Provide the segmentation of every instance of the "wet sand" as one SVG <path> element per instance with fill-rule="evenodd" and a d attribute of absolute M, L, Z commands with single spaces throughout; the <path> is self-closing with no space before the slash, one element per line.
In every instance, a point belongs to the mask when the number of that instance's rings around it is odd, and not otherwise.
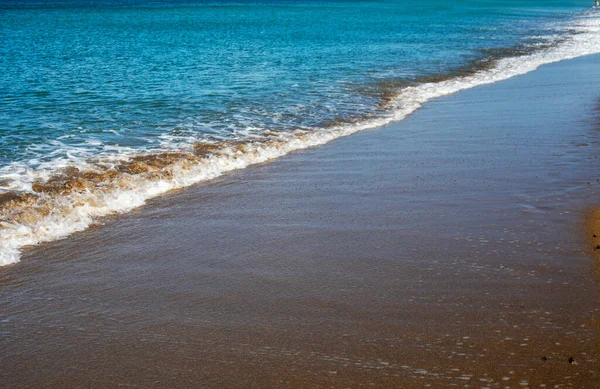
<path fill-rule="evenodd" d="M 0 382 L 2 387 L 87 388 L 141 387 L 146 388 L 425 388 L 597 388 L 600 381 L 600 302 L 592 233 L 595 218 L 588 212 L 600 196 L 598 148 L 600 144 L 600 55 L 545 66 L 530 74 L 433 101 L 402 122 L 337 140 L 325 146 L 304 151 L 157 199 L 128 215 L 106 220 L 89 230 L 60 241 L 27 249 L 19 264 L 0 269 Z"/>

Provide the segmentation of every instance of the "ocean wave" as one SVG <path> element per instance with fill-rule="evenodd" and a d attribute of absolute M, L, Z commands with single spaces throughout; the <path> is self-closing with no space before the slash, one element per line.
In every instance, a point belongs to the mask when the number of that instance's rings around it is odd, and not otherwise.
<path fill-rule="evenodd" d="M 310 130 L 300 129 L 290 132 L 264 131 L 245 140 L 209 142 L 191 138 L 170 145 L 167 139 L 163 149 L 152 153 L 126 148 L 114 148 L 109 154 L 92 155 L 74 147 L 65 157 L 40 162 L 34 169 L 22 163 L 12 164 L 0 170 L 0 266 L 18 262 L 23 247 L 59 239 L 87 228 L 101 217 L 125 212 L 142 205 L 149 199 L 174 189 L 181 188 L 218 177 L 229 171 L 240 169 L 280 157 L 294 151 L 325 144 L 334 139 L 404 119 L 427 101 L 467 89 L 504 80 L 533 71 L 542 65 L 600 52 L 600 42 L 596 39 L 600 31 L 600 18 L 597 11 L 586 11 L 561 28 L 566 34 L 552 45 L 535 45 L 535 50 L 506 52 L 504 57 L 493 58 L 483 66 L 472 67 L 470 71 L 418 82 L 413 85 L 403 86 L 393 94 L 385 95 L 386 114 L 355 121 L 341 121 Z"/>

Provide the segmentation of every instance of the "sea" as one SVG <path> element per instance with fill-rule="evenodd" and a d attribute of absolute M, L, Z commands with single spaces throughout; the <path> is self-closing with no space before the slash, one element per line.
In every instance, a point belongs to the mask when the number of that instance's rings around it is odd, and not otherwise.
<path fill-rule="evenodd" d="M 274 159 L 300 149 L 322 145 L 337 138 L 402 120 L 431 99 L 527 73 L 549 63 L 600 52 L 600 10 L 589 0 L 265 0 L 261 1 L 97 0 L 0 0 L 0 267 L 18 262 L 23 247 L 62 238 L 100 222 L 107 216 L 127 212 L 166 192 L 214 179 L 227 172 Z"/>

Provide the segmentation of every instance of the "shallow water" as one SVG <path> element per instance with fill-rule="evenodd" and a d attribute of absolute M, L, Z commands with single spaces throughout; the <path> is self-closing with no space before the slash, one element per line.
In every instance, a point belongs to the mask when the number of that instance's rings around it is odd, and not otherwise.
<path fill-rule="evenodd" d="M 334 138 L 404 118 L 429 99 L 477 85 L 497 81 L 535 69 L 541 64 L 600 51 L 596 38 L 600 22 L 587 1 L 469 1 L 435 2 L 389 0 L 385 1 L 273 1 L 251 2 L 195 1 L 62 2 L 0 1 L 0 187 L 0 265 L 16 262 L 21 246 L 60 238 L 89 226 L 98 217 L 135 208 L 154 196 L 303 148 L 322 144 Z"/>
<path fill-rule="evenodd" d="M 84 388 L 138 387 L 143 388 L 466 388 L 560 388 L 597 389 L 600 373 L 598 282 L 593 280 L 592 261 L 584 255 L 584 238 L 579 230 L 584 206 L 596 202 L 600 194 L 598 114 L 600 55 L 549 65 L 527 75 L 433 101 L 399 123 L 346 138 L 243 171 L 153 200 L 145 207 L 102 223 L 70 238 L 25 249 L 21 263 L 0 270 L 0 377 L 3 387 Z"/>

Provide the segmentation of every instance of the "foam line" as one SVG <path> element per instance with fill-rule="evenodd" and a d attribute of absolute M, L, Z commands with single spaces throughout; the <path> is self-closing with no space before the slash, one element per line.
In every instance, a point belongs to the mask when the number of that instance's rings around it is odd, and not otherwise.
<path fill-rule="evenodd" d="M 403 88 L 390 103 L 391 110 L 383 117 L 362 122 L 312 130 L 273 134 L 263 140 L 209 145 L 194 153 L 192 141 L 176 153 L 165 153 L 161 156 L 138 155 L 132 150 L 124 150 L 117 156 L 101 158 L 94 163 L 86 162 L 79 163 L 69 179 L 65 179 L 50 190 L 34 191 L 35 185 L 43 188 L 53 182 L 52 177 L 87 156 L 77 156 L 70 160 L 59 160 L 41 164 L 35 169 L 16 164 L 3 169 L 1 178 L 10 178 L 10 185 L 4 194 L 19 193 L 17 197 L 0 205 L 0 266 L 18 262 L 22 247 L 62 238 L 87 228 L 102 216 L 127 212 L 144 204 L 147 200 L 177 188 L 181 188 L 218 177 L 227 172 L 277 158 L 293 151 L 325 144 L 337 138 L 404 119 L 427 101 L 481 85 L 493 83 L 530 72 L 542 65 L 600 52 L 600 19 L 594 10 L 579 15 L 566 26 L 567 37 L 557 45 L 539 50 L 527 55 L 496 60 L 495 66 L 465 76 Z"/>

